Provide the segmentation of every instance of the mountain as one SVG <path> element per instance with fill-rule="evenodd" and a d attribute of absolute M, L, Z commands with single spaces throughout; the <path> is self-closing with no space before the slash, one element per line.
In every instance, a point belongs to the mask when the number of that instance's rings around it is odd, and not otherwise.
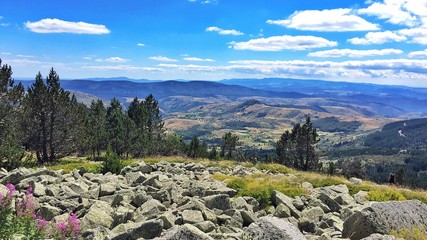
<path fill-rule="evenodd" d="M 379 131 L 368 135 L 365 142 L 365 146 L 376 148 L 400 149 L 415 148 L 420 148 L 425 149 L 427 146 L 427 118 L 423 118 L 419 119 L 416 119 L 401 121 L 394 122 L 387 124 Z"/>

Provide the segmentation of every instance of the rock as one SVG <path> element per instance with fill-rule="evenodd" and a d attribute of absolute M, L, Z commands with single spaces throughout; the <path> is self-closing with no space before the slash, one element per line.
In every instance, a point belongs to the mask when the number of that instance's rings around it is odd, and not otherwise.
<path fill-rule="evenodd" d="M 310 191 L 314 189 L 313 185 L 311 183 L 307 182 L 303 182 L 301 185 L 302 188 L 308 190 L 306 191 Z"/>
<path fill-rule="evenodd" d="M 107 228 L 111 227 L 114 220 L 111 215 L 112 215 L 114 211 L 113 209 L 108 203 L 100 201 L 96 201 L 90 208 L 86 215 L 81 219 L 81 223 L 84 229 L 86 229 L 95 228 L 99 226 Z"/>
<path fill-rule="evenodd" d="M 174 226 L 177 219 L 174 213 L 170 210 L 157 217 L 159 218 L 157 219 L 161 219 L 163 222 L 163 228 L 166 229 L 172 228 Z"/>
<path fill-rule="evenodd" d="M 123 206 L 119 206 L 114 212 L 113 217 L 113 222 L 112 227 L 114 227 L 120 224 L 125 223 L 133 218 L 134 214 L 134 211 L 131 209 Z"/>
<path fill-rule="evenodd" d="M 163 228 L 163 221 L 161 220 L 151 220 L 143 223 L 138 226 L 138 227 L 130 229 L 128 231 L 130 235 L 132 240 L 135 239 L 135 240 L 141 238 L 148 239 L 152 239 L 160 236 Z"/>
<path fill-rule="evenodd" d="M 184 224 L 183 226 L 175 227 L 167 231 L 165 234 L 158 238 L 155 239 L 158 240 L 184 240 L 182 239 L 189 240 L 214 240 L 214 239 L 205 233 L 200 230 L 196 227 L 189 224 Z"/>
<path fill-rule="evenodd" d="M 39 215 L 45 219 L 45 220 L 50 221 L 56 216 L 60 214 L 61 214 L 61 209 L 53 206 L 47 205 L 42 205 L 38 213 L 41 214 Z"/>
<path fill-rule="evenodd" d="M 367 198 L 368 194 L 368 192 L 366 191 L 360 191 L 353 196 L 355 201 L 356 201 L 356 203 L 360 204 L 364 204 L 368 202 Z"/>
<path fill-rule="evenodd" d="M 369 236 L 374 233 L 387 234 L 392 230 L 398 230 L 404 228 L 409 229 L 415 226 L 427 226 L 427 205 L 417 200 L 412 200 L 408 201 L 404 201 L 398 202 L 394 201 L 390 202 L 385 202 L 373 203 L 369 206 L 359 211 L 357 211 L 344 222 L 343 237 L 347 237 L 351 239 L 361 239 Z"/>
<path fill-rule="evenodd" d="M 362 180 L 358 178 L 353 177 L 349 179 L 350 182 L 355 185 L 359 185 L 362 184 L 363 181 Z"/>
<path fill-rule="evenodd" d="M 240 210 L 240 213 L 242 217 L 243 221 L 243 227 L 247 227 L 248 226 L 252 223 L 256 221 L 257 219 L 253 212 L 248 211 L 244 210 Z"/>
<path fill-rule="evenodd" d="M 282 203 L 280 203 L 276 208 L 274 213 L 273 215 L 280 218 L 286 218 L 291 216 L 291 212 L 289 208 Z"/>
<path fill-rule="evenodd" d="M 266 216 L 268 217 L 263 217 L 258 219 L 255 223 L 251 224 L 243 233 L 241 237 L 242 240 L 258 240 L 269 239 L 274 240 L 272 239 L 281 240 L 305 240 L 306 238 L 294 225 L 289 222 L 285 221 L 285 220 L 274 217 L 270 217 Z"/>
<path fill-rule="evenodd" d="M 362 240 L 397 240 L 400 239 L 393 236 L 389 235 L 373 234 L 365 238 L 361 239 Z"/>
<path fill-rule="evenodd" d="M 324 214 L 323 210 L 319 207 L 312 207 L 314 208 L 307 209 L 302 212 L 301 211 L 302 216 L 308 219 L 309 219 L 309 221 L 316 223 L 320 221 L 320 220 Z"/>
<path fill-rule="evenodd" d="M 300 211 L 302 211 L 304 209 L 305 205 L 304 203 L 298 195 L 296 198 L 295 196 L 295 198 L 292 203 L 293 203 L 293 206 Z"/>
<path fill-rule="evenodd" d="M 206 233 L 212 232 L 216 228 L 215 224 L 209 221 L 202 221 L 204 222 L 199 222 L 194 224 L 195 228 L 196 227 L 203 232 Z"/>
<path fill-rule="evenodd" d="M 104 183 L 100 184 L 100 190 L 99 197 L 111 195 L 116 191 L 116 184 L 114 183 Z"/>
<path fill-rule="evenodd" d="M 202 198 L 205 202 L 206 207 L 207 207 L 211 209 L 215 209 L 226 210 L 231 208 L 230 200 L 229 195 L 225 194 L 217 194 L 219 195 L 215 195 Z"/>
<path fill-rule="evenodd" d="M 291 215 L 295 217 L 296 218 L 300 218 L 301 216 L 301 215 L 300 211 L 295 208 L 293 204 L 293 199 L 276 190 L 275 189 L 272 193 L 272 196 L 273 204 L 276 206 L 283 204 L 287 207 L 288 207 L 291 213 Z"/>
<path fill-rule="evenodd" d="M 203 222 L 204 220 L 203 216 L 201 211 L 195 210 L 185 210 L 182 212 L 182 216 L 183 222 L 184 224 L 188 223 L 192 224 L 200 222 Z"/>
<path fill-rule="evenodd" d="M 0 185 L 0 194 L 1 196 L 5 196 L 7 195 L 9 191 L 7 187 L 5 185 L 1 184 Z"/>
<path fill-rule="evenodd" d="M 135 213 L 134 220 L 137 222 L 142 221 L 153 218 L 154 217 L 162 212 L 167 211 L 166 207 L 157 200 L 153 199 L 146 201 L 140 208 L 139 207 Z"/>

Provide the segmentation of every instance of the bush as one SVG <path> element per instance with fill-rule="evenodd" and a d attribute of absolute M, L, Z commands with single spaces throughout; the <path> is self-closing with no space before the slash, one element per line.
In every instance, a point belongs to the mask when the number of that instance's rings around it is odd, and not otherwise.
<path fill-rule="evenodd" d="M 103 160 L 101 172 L 104 174 L 108 172 L 110 172 L 114 174 L 119 174 L 121 170 L 123 167 L 122 161 L 121 161 L 116 153 L 112 150 L 111 146 L 110 146 L 107 148 L 106 157 L 104 161 Z"/>
<path fill-rule="evenodd" d="M 22 235 L 26 237 L 24 239 L 40 240 L 49 238 L 57 240 L 70 239 L 80 239 L 80 223 L 76 216 L 70 212 L 70 215 L 67 221 L 58 223 L 54 221 L 48 222 L 40 216 L 37 216 L 35 210 L 35 205 L 31 188 L 28 189 L 25 195 L 25 198 L 21 200 L 17 199 L 15 192 L 16 192 L 15 187 L 11 184 L 7 184 L 8 192 L 5 196 L 0 193 L 0 239 L 15 239 L 15 237 L 13 236 Z"/>

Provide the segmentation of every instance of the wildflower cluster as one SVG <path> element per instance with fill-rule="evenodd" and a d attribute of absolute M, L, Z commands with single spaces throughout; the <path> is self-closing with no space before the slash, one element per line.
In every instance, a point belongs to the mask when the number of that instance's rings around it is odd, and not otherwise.
<path fill-rule="evenodd" d="M 54 219 L 50 222 L 36 214 L 36 207 L 31 187 L 26 191 L 25 196 L 22 200 L 17 200 L 15 186 L 11 184 L 6 185 L 8 191 L 6 195 L 0 194 L 0 239 L 8 239 L 17 234 L 23 235 L 28 239 L 44 239 L 49 238 L 57 240 L 74 239 L 80 239 L 80 222 L 75 214 L 69 211 L 69 216 L 67 220 L 58 222 Z"/>

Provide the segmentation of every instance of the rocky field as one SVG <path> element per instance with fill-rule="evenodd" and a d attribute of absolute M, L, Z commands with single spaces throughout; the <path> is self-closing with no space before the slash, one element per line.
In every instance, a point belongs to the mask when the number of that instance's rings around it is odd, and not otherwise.
<path fill-rule="evenodd" d="M 7 194 L 6 183 L 13 183 L 21 195 L 31 186 L 36 200 L 38 213 L 44 218 L 48 220 L 67 216 L 69 211 L 75 212 L 81 221 L 83 239 L 195 239 L 293 239 L 397 239 L 388 235 L 391 230 L 409 229 L 415 226 L 427 226 L 427 205 L 417 200 L 394 202 L 370 202 L 366 200 L 367 192 L 361 191 L 351 196 L 346 185 L 337 185 L 315 188 L 308 182 L 301 183 L 307 194 L 300 197 L 291 198 L 278 191 L 274 191 L 272 195 L 273 206 L 261 209 L 255 197 L 237 196 L 237 191 L 212 178 L 211 174 L 243 175 L 261 173 L 261 170 L 239 166 L 227 169 L 216 167 L 206 167 L 196 163 L 171 163 L 162 161 L 154 164 L 139 163 L 136 167 L 125 167 L 120 175 L 86 173 L 83 168 L 69 173 L 44 169 L 37 170 L 20 168 L 9 172 L 0 172 L 0 194 Z M 359 179 L 353 179 L 354 184 L 358 184 Z"/>

